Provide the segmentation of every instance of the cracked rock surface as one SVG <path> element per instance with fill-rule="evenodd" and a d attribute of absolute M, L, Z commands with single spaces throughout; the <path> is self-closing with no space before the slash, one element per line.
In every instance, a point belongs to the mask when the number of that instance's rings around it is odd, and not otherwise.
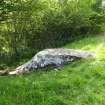
<path fill-rule="evenodd" d="M 11 75 L 18 74 L 27 73 L 31 71 L 39 68 L 43 68 L 49 65 L 55 66 L 58 67 L 66 63 L 71 62 L 74 60 L 76 60 L 78 58 L 84 58 L 82 59 L 89 57 L 94 57 L 95 55 L 95 53 L 93 52 L 88 51 L 84 51 L 72 49 L 60 48 L 56 48 L 58 49 L 46 49 L 39 52 L 30 60 L 24 64 L 16 68 L 15 71 L 12 71 L 8 73 Z"/>

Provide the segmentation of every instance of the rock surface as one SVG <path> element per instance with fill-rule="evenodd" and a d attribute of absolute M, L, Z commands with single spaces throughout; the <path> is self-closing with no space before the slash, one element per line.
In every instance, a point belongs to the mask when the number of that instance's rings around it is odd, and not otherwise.
<path fill-rule="evenodd" d="M 13 71 L 9 72 L 8 75 L 12 75 L 19 74 L 27 73 L 31 71 L 39 68 L 43 68 L 49 65 L 55 66 L 58 67 L 68 62 L 71 62 L 77 58 L 81 58 L 94 57 L 95 55 L 95 53 L 94 52 L 84 51 L 71 49 L 59 48 L 57 49 L 47 49 L 43 50 L 38 53 L 29 61 L 22 65 L 18 67 Z"/>

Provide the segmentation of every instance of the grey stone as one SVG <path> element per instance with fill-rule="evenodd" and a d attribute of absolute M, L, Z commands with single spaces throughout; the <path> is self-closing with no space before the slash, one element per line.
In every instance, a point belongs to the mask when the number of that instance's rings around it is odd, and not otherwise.
<path fill-rule="evenodd" d="M 46 49 L 39 52 L 29 61 L 22 65 L 18 67 L 17 67 L 15 71 L 9 72 L 10 75 L 18 74 L 27 73 L 32 70 L 38 69 L 39 68 L 43 68 L 49 65 L 53 65 L 51 66 L 55 65 L 56 67 L 60 67 L 59 66 L 69 62 L 71 62 L 77 59 L 83 58 L 84 59 L 88 57 L 95 57 L 96 55 L 94 52 L 86 51 L 71 49 L 61 48 L 57 48 L 55 49 Z"/>

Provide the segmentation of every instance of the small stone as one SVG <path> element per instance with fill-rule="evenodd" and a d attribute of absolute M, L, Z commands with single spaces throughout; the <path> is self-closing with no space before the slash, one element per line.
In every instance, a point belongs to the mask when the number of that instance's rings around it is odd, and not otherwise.
<path fill-rule="evenodd" d="M 58 71 L 57 67 L 56 69 L 55 67 L 54 71 Z"/>

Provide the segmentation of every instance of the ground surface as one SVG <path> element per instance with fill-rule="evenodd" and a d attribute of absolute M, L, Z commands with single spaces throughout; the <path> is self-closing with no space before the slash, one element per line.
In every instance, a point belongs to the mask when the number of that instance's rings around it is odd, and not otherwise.
<path fill-rule="evenodd" d="M 61 71 L 56 71 L 52 70 L 46 71 L 35 72 L 28 75 L 11 77 L 0 77 L 0 105 L 105 105 L 105 40 L 104 36 L 100 35 L 101 36 L 94 37 L 90 37 L 68 44 L 63 47 L 70 48 L 75 48 L 94 51 L 97 53 L 97 57 L 94 59 L 81 60 L 73 62 L 74 63 L 64 66 Z"/>

